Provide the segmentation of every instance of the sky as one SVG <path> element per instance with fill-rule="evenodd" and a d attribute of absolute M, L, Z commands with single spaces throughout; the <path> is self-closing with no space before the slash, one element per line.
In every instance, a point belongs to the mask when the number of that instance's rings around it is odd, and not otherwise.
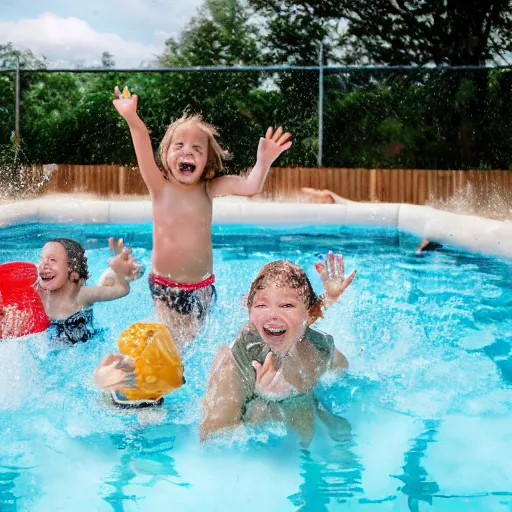
<path fill-rule="evenodd" d="M 37 55 L 47 56 L 49 67 L 74 67 L 78 64 L 85 66 L 99 65 L 102 53 L 107 50 L 113 55 L 117 67 L 139 67 L 142 63 L 154 60 L 154 55 L 163 53 L 165 40 L 171 37 L 177 37 L 186 24 L 195 13 L 204 0 L 126 0 L 120 1 L 104 0 L 0 0 L 0 44 L 11 42 L 18 48 L 30 49 Z"/>

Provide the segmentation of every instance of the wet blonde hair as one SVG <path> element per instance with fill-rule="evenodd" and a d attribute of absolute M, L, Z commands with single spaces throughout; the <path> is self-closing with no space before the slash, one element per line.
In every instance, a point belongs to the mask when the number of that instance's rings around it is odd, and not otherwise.
<path fill-rule="evenodd" d="M 245 301 L 249 310 L 253 305 L 255 294 L 273 284 L 279 287 L 287 287 L 298 290 L 302 298 L 310 316 L 314 320 L 323 317 L 322 308 L 324 304 L 323 298 L 315 293 L 309 279 L 303 269 L 299 266 L 287 260 L 278 260 L 264 265 L 252 283 L 248 294 Z"/>
<path fill-rule="evenodd" d="M 178 127 L 182 126 L 189 123 L 197 126 L 207 135 L 208 141 L 208 156 L 206 165 L 202 175 L 201 179 L 208 181 L 222 174 L 224 168 L 223 161 L 231 159 L 231 153 L 220 146 L 216 139 L 219 135 L 217 129 L 212 125 L 204 121 L 202 115 L 184 113 L 182 117 L 170 124 L 160 144 L 158 152 L 158 159 L 167 179 L 170 169 L 167 163 L 167 156 L 174 134 Z"/>

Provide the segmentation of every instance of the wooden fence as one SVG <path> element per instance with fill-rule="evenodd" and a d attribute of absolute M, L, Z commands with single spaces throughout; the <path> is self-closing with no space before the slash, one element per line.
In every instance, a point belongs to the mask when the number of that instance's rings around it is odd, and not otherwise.
<path fill-rule="evenodd" d="M 262 192 L 256 199 L 289 201 L 300 200 L 303 196 L 300 191 L 301 187 L 327 188 L 348 199 L 359 201 L 403 202 L 423 205 L 426 201 L 447 199 L 469 184 L 477 191 L 493 186 L 508 192 L 512 191 L 512 171 L 456 170 L 369 169 L 323 168 L 273 168 L 270 172 Z M 86 192 L 102 196 L 117 195 L 143 195 L 148 193 L 137 168 L 108 165 L 95 166 L 89 165 L 59 165 L 53 171 L 50 178 L 42 189 L 42 193 L 57 192 Z"/>

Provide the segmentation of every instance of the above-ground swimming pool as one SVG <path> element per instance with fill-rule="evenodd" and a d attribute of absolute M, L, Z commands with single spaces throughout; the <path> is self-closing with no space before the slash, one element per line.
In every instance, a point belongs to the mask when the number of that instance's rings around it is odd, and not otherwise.
<path fill-rule="evenodd" d="M 512 261 L 447 249 L 416 256 L 417 238 L 389 228 L 357 228 L 330 226 L 273 228 L 214 226 L 214 259 L 218 299 L 203 333 L 184 356 L 187 384 L 167 397 L 162 409 L 133 412 L 115 411 L 92 386 L 92 372 L 102 356 L 115 349 L 118 334 L 134 321 L 155 319 L 146 276 L 133 284 L 131 295 L 114 302 L 95 305 L 95 321 L 101 332 L 89 343 L 70 347 L 49 343 L 44 334 L 0 343 L 0 511 L 224 511 L 350 510 L 373 511 L 512 511 L 512 362 L 511 349 Z M 239 429 L 232 438 L 201 445 L 198 439 L 201 403 L 211 362 L 218 345 L 232 341 L 248 317 L 241 300 L 262 263 L 286 257 L 304 267 L 318 292 L 322 287 L 313 262 L 329 249 L 343 252 L 347 271 L 357 268 L 357 279 L 317 326 L 333 335 L 337 346 L 347 357 L 351 368 L 344 378 L 323 383 L 318 392 L 323 402 L 351 425 L 351 434 L 335 441 L 320 424 L 311 446 L 303 447 L 277 424 L 254 430 Z M 14 260 L 37 261 L 44 241 L 61 235 L 85 244 L 94 284 L 107 264 L 107 236 L 122 236 L 140 261 L 150 266 L 151 225 L 92 225 L 24 224 L 1 228 L 0 263 Z"/>

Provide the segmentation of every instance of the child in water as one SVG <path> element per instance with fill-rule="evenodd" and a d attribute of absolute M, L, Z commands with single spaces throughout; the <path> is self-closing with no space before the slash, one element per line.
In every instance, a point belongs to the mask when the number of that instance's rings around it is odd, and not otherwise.
<path fill-rule="evenodd" d="M 108 286 L 83 286 L 89 277 L 87 261 L 84 248 L 76 241 L 65 238 L 57 238 L 47 242 L 43 248 L 41 260 L 39 264 L 39 278 L 36 285 L 36 289 L 42 301 L 45 311 L 51 321 L 51 327 L 55 332 L 55 337 L 70 344 L 87 341 L 94 335 L 92 306 L 95 302 L 108 301 L 122 297 L 128 294 L 130 290 L 129 282 L 136 277 L 138 267 L 129 250 L 125 250 L 110 259 L 108 263 L 110 267 L 115 273 L 116 279 L 111 281 Z"/>
<path fill-rule="evenodd" d="M 200 427 L 200 437 L 204 441 L 214 434 L 237 426 L 243 423 L 255 424 L 271 421 L 278 421 L 298 432 L 303 441 L 309 441 L 313 434 L 314 411 L 327 422 L 329 415 L 325 409 L 321 408 L 311 392 L 325 372 L 347 369 L 348 365 L 346 358 L 334 345 L 333 337 L 309 326 L 322 316 L 322 309 L 326 309 L 336 301 L 355 277 L 355 270 L 345 279 L 342 256 L 329 253 L 325 263 L 315 265 L 322 278 L 326 294 L 318 298 L 307 276 L 301 267 L 285 260 L 276 261 L 264 265 L 251 285 L 246 301 L 250 319 L 230 348 L 226 345 L 220 347 L 213 363 L 207 391 L 203 403 L 203 417 Z"/>
<path fill-rule="evenodd" d="M 122 94 L 116 86 L 114 106 L 129 126 L 140 171 L 151 196 L 153 212 L 153 237 L 152 270 L 149 277 L 149 284 L 158 320 L 166 324 L 179 347 L 193 340 L 207 315 L 215 293 L 211 241 L 212 201 L 214 197 L 229 195 L 252 196 L 260 191 L 271 165 L 277 157 L 291 146 L 290 133 L 283 133 L 281 126 L 274 132 L 272 128 L 268 129 L 265 138 L 260 139 L 255 166 L 247 176 L 219 176 L 226 154 L 216 140 L 217 132 L 198 115 L 185 115 L 169 126 L 160 145 L 158 154 L 163 171 L 156 164 L 148 130 L 137 113 L 138 95 L 130 95 L 126 87 Z"/>

